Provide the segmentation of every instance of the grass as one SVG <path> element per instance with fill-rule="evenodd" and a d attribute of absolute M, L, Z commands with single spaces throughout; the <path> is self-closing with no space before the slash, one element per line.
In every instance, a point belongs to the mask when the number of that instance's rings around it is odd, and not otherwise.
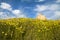
<path fill-rule="evenodd" d="M 35 19 L 23 18 L 12 18 L 14 19 L 10 19 L 0 20 L 0 40 L 60 40 L 60 20 L 39 20 Z"/>

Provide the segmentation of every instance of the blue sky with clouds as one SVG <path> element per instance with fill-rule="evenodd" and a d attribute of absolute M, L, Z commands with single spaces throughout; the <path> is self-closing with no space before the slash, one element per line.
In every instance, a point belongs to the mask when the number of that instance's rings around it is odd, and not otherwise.
<path fill-rule="evenodd" d="M 48 19 L 60 19 L 60 0 L 0 0 L 0 19 L 11 18 L 17 18 L 15 17 L 20 18 L 35 18 L 39 12 L 46 16 Z"/>

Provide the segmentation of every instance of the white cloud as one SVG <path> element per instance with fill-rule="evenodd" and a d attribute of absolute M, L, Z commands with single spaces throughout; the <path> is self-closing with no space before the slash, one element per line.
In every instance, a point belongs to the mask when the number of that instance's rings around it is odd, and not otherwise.
<path fill-rule="evenodd" d="M 12 10 L 11 5 L 7 3 L 3 3 L 5 2 L 1 3 L 0 8 L 10 10 Z"/>
<path fill-rule="evenodd" d="M 59 18 L 60 20 L 60 11 L 54 11 L 54 15 L 49 18 L 50 19 L 58 19 Z"/>
<path fill-rule="evenodd" d="M 15 17 L 26 18 L 26 17 L 22 12 L 21 10 L 14 10 L 11 12 L 15 15 L 17 16 Z"/>
<path fill-rule="evenodd" d="M 60 0 L 56 0 L 57 3 L 60 3 Z"/>
<path fill-rule="evenodd" d="M 21 18 L 28 18 L 23 14 L 22 14 L 18 16 Z"/>
<path fill-rule="evenodd" d="M 22 14 L 21 13 L 21 11 L 19 10 L 12 10 L 12 13 L 16 15 Z"/>
<path fill-rule="evenodd" d="M 53 4 L 48 6 L 49 7 L 48 10 L 54 10 L 52 11 L 57 10 L 59 9 L 59 5 L 57 4 Z"/>
<path fill-rule="evenodd" d="M 14 16 L 9 16 L 11 15 L 5 14 L 8 12 L 0 12 L 1 14 L 0 13 L 0 18 L 3 19 L 14 18 Z"/>
<path fill-rule="evenodd" d="M 0 15 L 3 15 L 5 13 L 1 12 L 0 11 Z"/>
<path fill-rule="evenodd" d="M 13 18 L 17 17 L 18 18 L 26 18 L 26 15 L 20 10 L 16 10 L 18 9 L 13 10 L 11 5 L 7 3 L 2 2 L 0 6 L 1 10 L 0 11 L 0 18 L 2 19 Z M 5 9 L 10 11 L 6 12 L 8 11 L 3 11 Z M 13 15 L 12 16 L 12 14 L 13 14 Z M 16 16 L 13 16 L 14 15 Z"/>
<path fill-rule="evenodd" d="M 36 5 L 36 8 L 33 10 L 39 12 L 43 11 L 48 10 L 54 11 L 59 9 L 60 6 L 57 4 L 53 4 L 49 5 Z"/>
<path fill-rule="evenodd" d="M 46 0 L 38 0 L 38 2 L 42 2 Z"/>
<path fill-rule="evenodd" d="M 60 16 L 60 11 L 55 11 L 55 15 Z"/>
<path fill-rule="evenodd" d="M 8 12 L 0 12 L 1 13 L 0 16 L 1 19 L 5 19 L 16 18 L 25 18 L 27 17 L 23 14 L 16 15 L 15 13 L 15 16 L 10 15 L 6 14 Z"/>
<path fill-rule="evenodd" d="M 33 10 L 39 12 L 43 11 L 47 9 L 47 6 L 43 5 L 36 5 L 36 8 Z"/>
<path fill-rule="evenodd" d="M 51 15 L 50 19 L 54 18 L 58 16 L 60 16 L 60 10 L 59 12 L 60 6 L 59 4 L 51 4 L 49 5 L 36 5 L 36 6 L 34 10 L 35 11 L 37 11 L 37 13 L 40 12 L 42 12 L 45 16 L 46 12 L 45 14 L 43 13 L 44 11 L 49 13 L 48 14 L 49 16 L 50 14 L 49 15 L 50 12 L 56 14 L 52 16 Z M 48 10 L 50 11 L 47 11 Z M 46 14 L 46 16 L 47 16 L 47 15 Z M 48 17 L 48 19 L 49 19 L 49 18 Z"/>

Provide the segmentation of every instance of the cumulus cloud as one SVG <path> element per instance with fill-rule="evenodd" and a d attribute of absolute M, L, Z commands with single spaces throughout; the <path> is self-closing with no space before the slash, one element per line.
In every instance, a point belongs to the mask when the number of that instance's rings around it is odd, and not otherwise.
<path fill-rule="evenodd" d="M 4 11 L 0 12 L 0 19 L 4 19 L 13 18 L 15 17 L 7 14 L 10 12 L 2 12 Z"/>
<path fill-rule="evenodd" d="M 55 19 L 59 18 L 60 20 L 60 11 L 54 11 L 54 15 L 49 18 L 50 19 Z"/>
<path fill-rule="evenodd" d="M 45 12 L 48 12 L 48 14 L 51 13 L 51 12 L 54 13 L 53 17 L 52 16 L 49 18 L 48 19 L 50 19 L 54 17 L 55 19 L 57 16 L 60 16 L 60 12 L 59 11 L 60 10 L 60 5 L 59 4 L 50 4 L 50 5 L 36 5 L 36 6 L 35 8 L 34 11 L 37 11 L 37 14 L 38 12 L 42 12 L 43 13 L 45 11 Z M 49 11 L 47 11 L 48 9 Z M 45 13 L 46 14 L 46 13 Z M 46 16 L 47 16 L 47 15 Z"/>
<path fill-rule="evenodd" d="M 22 14 L 18 17 L 23 18 L 28 18 L 23 14 Z"/>
<path fill-rule="evenodd" d="M 12 13 L 16 15 L 22 14 L 21 13 L 21 11 L 19 10 L 13 10 Z"/>
<path fill-rule="evenodd" d="M 5 13 L 1 12 L 0 11 L 0 15 L 3 15 Z"/>
<path fill-rule="evenodd" d="M 18 10 L 14 10 L 11 12 L 15 15 L 17 16 L 15 17 L 19 17 L 23 18 L 24 17 L 25 19 L 26 16 L 21 12 L 23 11 Z"/>
<path fill-rule="evenodd" d="M 60 17 L 60 11 L 55 11 L 55 15 L 59 15 Z"/>
<path fill-rule="evenodd" d="M 47 6 L 41 5 L 36 5 L 36 8 L 33 10 L 39 12 L 43 11 L 47 9 Z"/>
<path fill-rule="evenodd" d="M 33 10 L 39 12 L 47 10 L 52 10 L 50 11 L 58 10 L 59 9 L 59 5 L 57 4 L 53 4 L 49 5 L 36 5 L 36 8 Z"/>
<path fill-rule="evenodd" d="M 60 0 L 56 0 L 57 3 L 60 3 Z"/>
<path fill-rule="evenodd" d="M 0 8 L 10 10 L 12 10 L 11 5 L 7 3 L 3 3 L 5 2 L 1 3 Z"/>
<path fill-rule="evenodd" d="M 42 2 L 46 0 L 38 0 L 38 2 Z"/>
<path fill-rule="evenodd" d="M 51 11 L 58 10 L 59 9 L 59 5 L 57 4 L 53 4 L 48 6 L 49 7 L 48 10 L 53 10 Z"/>
<path fill-rule="evenodd" d="M 11 5 L 7 3 L 4 3 L 4 2 L 0 3 L 1 4 L 0 7 L 2 10 L 0 10 L 0 18 L 2 18 L 2 19 L 6 19 L 6 18 L 15 18 L 15 17 L 25 18 L 26 16 L 21 10 L 15 9 L 14 11 Z M 3 11 L 4 9 L 7 10 L 7 11 Z M 15 15 L 15 16 L 12 16 Z M 12 14 L 14 14 L 12 15 Z M 7 11 L 8 11 L 8 12 Z M 8 14 L 9 13 L 9 14 Z"/>

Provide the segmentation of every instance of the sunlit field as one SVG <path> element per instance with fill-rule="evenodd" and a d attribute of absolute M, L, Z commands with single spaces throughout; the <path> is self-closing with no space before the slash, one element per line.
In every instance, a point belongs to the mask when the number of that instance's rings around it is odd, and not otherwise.
<path fill-rule="evenodd" d="M 35 19 L 23 18 L 13 18 L 15 19 L 10 19 L 0 20 L 0 40 L 60 40 L 60 20 L 39 20 Z"/>

